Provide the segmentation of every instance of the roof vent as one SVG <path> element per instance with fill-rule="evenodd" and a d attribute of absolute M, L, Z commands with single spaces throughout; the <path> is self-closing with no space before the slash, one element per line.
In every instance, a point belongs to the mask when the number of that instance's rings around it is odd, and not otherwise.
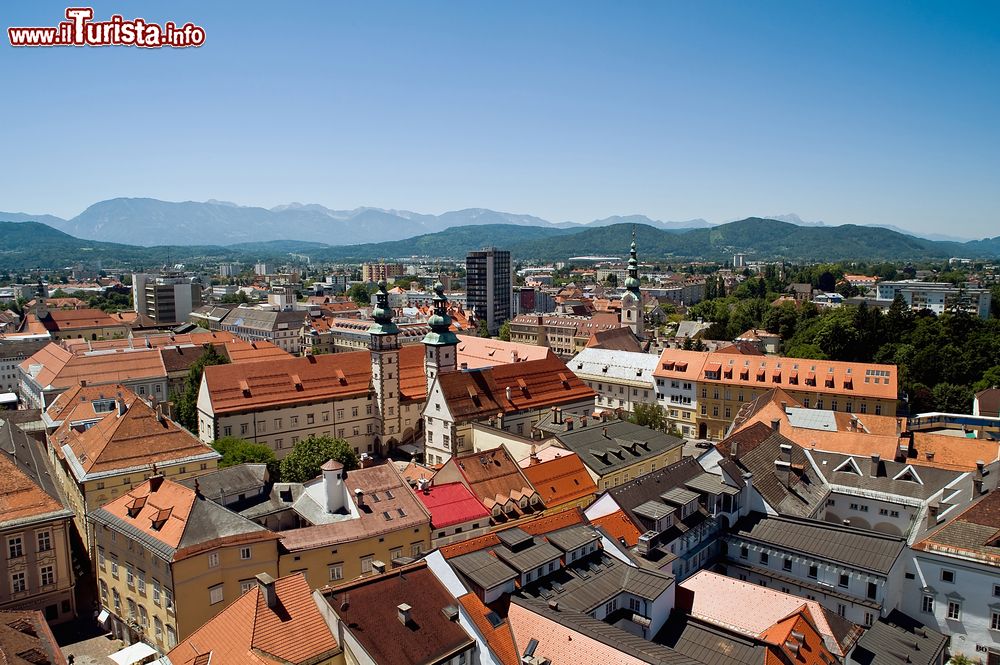
<path fill-rule="evenodd" d="M 453 622 L 457 622 L 459 616 L 459 612 L 458 608 L 454 605 L 449 605 L 442 608 L 442 612 L 449 621 Z"/>

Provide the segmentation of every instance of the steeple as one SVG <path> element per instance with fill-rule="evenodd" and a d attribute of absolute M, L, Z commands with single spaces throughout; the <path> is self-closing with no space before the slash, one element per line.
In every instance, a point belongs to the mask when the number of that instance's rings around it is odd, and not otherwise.
<path fill-rule="evenodd" d="M 632 236 L 632 241 L 630 251 L 630 257 L 628 263 L 628 276 L 625 282 L 626 289 L 638 297 L 640 294 L 640 281 L 638 275 L 637 246 L 635 230 L 633 227 Z"/>
<path fill-rule="evenodd" d="M 431 330 L 425 336 L 422 341 L 425 347 L 424 364 L 428 395 L 428 399 L 436 377 L 441 373 L 455 370 L 457 366 L 457 346 L 459 341 L 455 333 L 451 331 L 451 320 L 447 310 L 447 299 L 444 294 L 444 286 L 438 281 L 434 286 L 435 295 L 432 299 L 434 306 L 434 312 L 428 321 Z"/>
<path fill-rule="evenodd" d="M 376 296 L 376 304 L 372 312 L 374 321 L 369 328 L 369 340 L 372 374 L 372 388 L 376 411 L 375 436 L 373 443 L 378 454 L 385 454 L 401 432 L 399 405 L 399 329 L 392 319 L 392 311 L 389 306 L 386 280 L 379 280 Z"/>
<path fill-rule="evenodd" d="M 387 284 L 385 280 L 378 281 L 378 290 L 376 294 L 376 305 L 372 312 L 374 322 L 370 327 L 368 332 L 372 335 L 398 335 L 399 330 L 392 318 L 392 311 L 389 306 L 388 301 Z"/>

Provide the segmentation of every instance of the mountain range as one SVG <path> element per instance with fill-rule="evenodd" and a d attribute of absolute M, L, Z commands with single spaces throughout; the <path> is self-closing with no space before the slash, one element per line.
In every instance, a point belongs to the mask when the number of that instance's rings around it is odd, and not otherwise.
<path fill-rule="evenodd" d="M 203 202 L 170 202 L 147 198 L 116 198 L 95 203 L 74 218 L 64 219 L 48 214 L 0 213 L 0 221 L 37 221 L 81 239 L 154 247 L 169 242 L 193 245 L 230 245 L 235 243 L 286 240 L 318 242 L 330 245 L 352 245 L 401 240 L 456 227 L 492 225 L 507 225 L 581 231 L 623 224 L 644 225 L 664 231 L 681 232 L 691 229 L 707 229 L 719 226 L 700 218 L 683 221 L 659 221 L 643 215 L 612 216 L 583 223 L 567 221 L 553 222 L 535 216 L 474 208 L 446 212 L 439 215 L 425 214 L 404 210 L 363 207 L 350 210 L 335 210 L 316 204 L 291 203 L 268 209 L 215 200 Z M 792 213 L 765 217 L 801 226 L 828 227 L 824 222 L 807 222 Z M 961 240 L 957 238 L 939 236 L 932 240 Z M 902 229 L 891 229 L 906 234 Z"/>
<path fill-rule="evenodd" d="M 31 221 L 14 222 L 0 221 L 0 269 L 55 268 L 100 261 L 105 268 L 153 269 L 165 264 L 182 263 L 200 265 L 229 261 L 248 263 L 260 260 L 281 262 L 292 254 L 309 257 L 313 262 L 351 262 L 419 256 L 460 260 L 470 251 L 490 244 L 510 250 L 517 260 L 556 261 L 582 255 L 626 256 L 634 231 L 642 260 L 677 264 L 695 260 L 727 261 L 736 252 L 745 253 L 750 260 L 786 260 L 796 262 L 846 261 L 913 261 L 957 256 L 990 259 L 1000 258 L 1000 237 L 964 243 L 925 240 L 879 227 L 849 225 L 837 226 L 800 226 L 773 219 L 749 218 L 712 227 L 668 230 L 645 224 L 621 223 L 604 226 L 585 225 L 568 228 L 498 224 L 465 225 L 401 240 L 339 246 L 303 240 L 250 241 L 226 245 L 164 245 L 150 247 L 77 238 L 44 224 Z"/>

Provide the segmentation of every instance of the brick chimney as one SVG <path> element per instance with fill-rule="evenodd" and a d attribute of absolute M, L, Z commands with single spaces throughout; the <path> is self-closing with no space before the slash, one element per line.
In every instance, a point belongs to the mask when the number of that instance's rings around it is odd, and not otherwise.
<path fill-rule="evenodd" d="M 165 476 L 161 473 L 156 473 L 158 474 L 151 475 L 148 480 L 149 480 L 150 494 L 158 491 L 161 486 Z"/>

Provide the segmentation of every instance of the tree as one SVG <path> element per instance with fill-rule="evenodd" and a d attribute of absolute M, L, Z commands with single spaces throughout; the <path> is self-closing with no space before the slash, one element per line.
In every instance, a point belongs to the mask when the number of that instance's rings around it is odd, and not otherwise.
<path fill-rule="evenodd" d="M 957 385 L 946 383 L 939 383 L 933 387 L 932 391 L 936 408 L 939 412 L 954 413 L 971 413 L 973 397 L 971 389 L 967 386 Z"/>
<path fill-rule="evenodd" d="M 327 436 L 311 436 L 296 444 L 286 457 L 280 461 L 280 476 L 284 482 L 305 482 L 314 478 L 320 474 L 322 465 L 332 459 L 342 463 L 346 470 L 356 469 L 359 465 L 359 459 L 353 448 L 344 439 L 337 439 Z"/>
<path fill-rule="evenodd" d="M 498 336 L 500 340 L 505 341 L 510 341 L 510 322 L 509 320 L 502 323 L 499 329 Z"/>
<path fill-rule="evenodd" d="M 483 338 L 487 338 L 491 337 L 487 323 L 485 319 L 480 319 L 478 324 L 477 335 Z"/>
<path fill-rule="evenodd" d="M 279 467 L 277 459 L 273 450 L 264 444 L 253 443 L 241 438 L 231 436 L 218 439 L 213 443 L 213 448 L 223 456 L 218 465 L 221 468 L 247 463 L 266 464 L 272 481 L 278 481 Z"/>
<path fill-rule="evenodd" d="M 206 366 L 228 364 L 228 358 L 219 353 L 212 345 L 206 343 L 204 354 L 191 366 L 182 391 L 174 394 L 173 399 L 176 407 L 177 421 L 191 432 L 197 435 L 198 431 L 197 402 L 203 373 Z"/>
<path fill-rule="evenodd" d="M 359 305 L 365 305 L 371 303 L 371 295 L 365 285 L 361 284 L 355 284 L 349 289 L 348 294 L 352 301 Z"/>
<path fill-rule="evenodd" d="M 605 280 L 605 284 L 611 287 L 618 287 L 618 279 L 617 275 L 613 273 L 609 273 Z"/>
<path fill-rule="evenodd" d="M 630 421 L 638 425 L 661 431 L 669 428 L 669 424 L 664 409 L 658 405 L 654 404 L 639 403 L 635 405 L 634 409 L 629 418 Z"/>

